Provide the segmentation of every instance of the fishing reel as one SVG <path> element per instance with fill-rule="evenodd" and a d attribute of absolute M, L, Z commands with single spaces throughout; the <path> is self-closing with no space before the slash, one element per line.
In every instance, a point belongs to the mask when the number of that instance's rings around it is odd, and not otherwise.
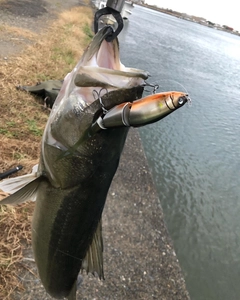
<path fill-rule="evenodd" d="M 122 30 L 123 28 L 123 20 L 121 14 L 122 9 L 124 4 L 124 0 L 108 0 L 106 5 L 107 6 L 99 10 L 95 13 L 94 20 L 94 27 L 95 35 L 98 31 L 98 22 L 100 18 L 104 15 L 112 15 L 115 19 L 117 21 L 118 25 L 117 29 L 114 31 L 112 27 L 112 32 L 110 32 L 106 38 L 106 42 L 110 42 L 116 38 Z"/>

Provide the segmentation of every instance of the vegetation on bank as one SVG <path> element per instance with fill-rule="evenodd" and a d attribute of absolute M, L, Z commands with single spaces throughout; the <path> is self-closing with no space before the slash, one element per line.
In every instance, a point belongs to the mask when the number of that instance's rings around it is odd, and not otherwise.
<path fill-rule="evenodd" d="M 41 137 L 49 114 L 48 110 L 44 109 L 42 101 L 28 94 L 15 88 L 19 85 L 33 85 L 40 81 L 52 79 L 63 79 L 67 73 L 73 69 L 93 35 L 91 29 L 93 17 L 91 7 L 77 7 L 59 14 L 58 19 L 53 21 L 41 36 L 26 30 L 14 27 L 4 26 L 6 32 L 16 33 L 17 37 L 26 36 L 34 43 L 18 56 L 5 61 L 0 62 L 0 117 L 0 172 L 21 164 L 24 168 L 18 175 L 29 173 L 33 165 L 38 162 Z M 12 295 L 16 289 L 21 290 L 22 287 L 18 277 L 19 270 L 22 266 L 21 261 L 23 253 L 23 248 L 31 244 L 31 233 L 30 226 L 34 203 L 28 203 L 13 207 L 0 206 L 0 299 L 14 299 Z M 0 191 L 0 200 L 7 195 Z"/>

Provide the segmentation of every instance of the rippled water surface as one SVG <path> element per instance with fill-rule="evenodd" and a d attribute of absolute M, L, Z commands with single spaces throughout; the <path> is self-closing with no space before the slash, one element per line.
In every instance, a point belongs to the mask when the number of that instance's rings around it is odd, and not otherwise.
<path fill-rule="evenodd" d="M 137 6 L 134 7 L 133 14 L 125 25 L 120 41 L 122 62 L 126 65 L 148 70 L 152 76 L 149 81 L 160 84 L 159 91 L 176 90 L 184 91 L 186 88 L 192 99 L 192 107 L 185 106 L 160 122 L 140 129 L 145 151 L 153 174 L 169 231 L 174 241 L 176 251 L 185 276 L 192 300 L 240 300 L 240 294 L 240 37 L 216 30 Z"/>

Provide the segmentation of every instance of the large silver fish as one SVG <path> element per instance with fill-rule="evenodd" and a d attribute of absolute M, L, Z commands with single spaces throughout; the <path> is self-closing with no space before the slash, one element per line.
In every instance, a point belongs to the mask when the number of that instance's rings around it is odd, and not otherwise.
<path fill-rule="evenodd" d="M 61 90 L 55 103 L 44 132 L 41 148 L 41 156 L 37 171 L 29 175 L 22 176 L 22 188 L 1 202 L 1 204 L 16 204 L 36 197 L 36 203 L 32 225 L 32 243 L 36 262 L 41 280 L 46 290 L 52 297 L 61 298 L 76 299 L 76 283 L 79 271 L 84 268 L 87 272 L 96 272 L 100 278 L 104 278 L 103 269 L 103 250 L 101 218 L 108 190 L 119 163 L 119 159 L 125 142 L 129 126 L 139 126 L 159 120 L 185 104 L 188 100 L 187 94 L 177 92 L 170 92 L 153 95 L 136 101 L 142 97 L 144 82 L 148 75 L 145 71 L 123 67 L 119 58 L 119 47 L 117 39 L 111 42 L 105 40 L 111 29 L 106 26 L 98 32 L 73 71 L 66 76 Z"/>
<path fill-rule="evenodd" d="M 138 99 L 142 96 L 144 80 L 148 77 L 147 73 L 139 70 L 125 68 L 119 61 L 119 47 L 117 39 L 112 42 L 106 42 L 105 38 L 109 33 L 110 28 L 105 26 L 94 38 L 80 61 L 71 73 L 67 75 L 47 123 L 42 141 L 41 156 L 36 178 L 19 191 L 4 200 L 1 204 L 7 204 L 20 203 L 36 196 L 36 203 L 32 225 L 32 243 L 36 262 L 41 280 L 47 292 L 54 298 L 72 297 L 75 283 L 80 269 L 85 269 L 89 272 L 97 272 L 100 278 L 104 276 L 103 271 L 101 217 L 109 187 L 117 168 L 128 130 L 128 127 L 111 128 L 107 130 L 101 130 L 90 137 L 88 132 L 95 120 L 106 111 L 121 103 Z M 65 155 L 70 148 L 71 153 Z"/>

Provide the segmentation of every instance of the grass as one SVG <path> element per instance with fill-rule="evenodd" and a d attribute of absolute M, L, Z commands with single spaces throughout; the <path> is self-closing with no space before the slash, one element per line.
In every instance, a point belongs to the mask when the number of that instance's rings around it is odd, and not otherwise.
<path fill-rule="evenodd" d="M 36 136 L 40 136 L 40 138 L 43 134 L 43 131 L 41 127 L 38 126 L 35 120 L 27 120 L 28 128 L 28 129 L 32 134 Z"/>
<path fill-rule="evenodd" d="M 47 30 L 40 36 L 33 33 L 27 30 L 14 27 L 5 26 L 1 26 L 0 30 L 28 38 L 33 42 L 32 46 L 28 46 L 18 57 L 12 57 L 9 61 L 0 61 L 0 116 L 0 172 L 21 164 L 24 168 L 18 175 L 30 172 L 33 165 L 38 162 L 41 137 L 49 114 L 49 112 L 43 108 L 41 102 L 29 94 L 15 88 L 19 85 L 33 85 L 40 81 L 52 79 L 63 79 L 68 72 L 71 71 L 81 56 L 87 45 L 93 36 L 91 29 L 91 25 L 93 17 L 92 10 L 88 7 L 77 7 L 60 14 L 58 19 L 53 21 Z M 28 203 L 12 208 L 13 207 L 0 206 L 0 299 L 13 299 L 13 289 L 21 289 L 17 276 L 18 265 L 22 258 L 22 244 L 27 245 L 31 243 L 30 222 L 30 217 L 33 211 L 34 203 Z M 6 194 L 0 191 L 0 199 L 4 198 Z"/>
<path fill-rule="evenodd" d="M 0 206 L 0 220 L 1 218 L 0 227 L 1 236 L 0 243 L 1 250 L 0 255 L 0 295 L 1 299 L 11 299 L 11 294 L 14 288 L 18 287 L 18 291 L 22 288 L 17 277 L 17 267 L 20 262 L 22 258 L 22 245 L 23 241 L 26 245 L 31 243 L 31 232 L 29 216 L 32 214 L 34 208 L 33 203 L 29 204 L 25 204 L 21 205 L 15 208 Z M 26 214 L 26 208 L 27 207 L 28 211 Z M 0 193 L 0 196 L 5 196 L 2 194 Z"/>
<path fill-rule="evenodd" d="M 92 31 L 88 24 L 84 24 L 86 25 L 83 27 L 83 30 L 88 39 L 88 42 L 90 42 L 90 41 L 93 37 L 94 36 Z"/>
<path fill-rule="evenodd" d="M 23 54 L 8 62 L 2 61 L 0 64 L 0 99 L 1 107 L 0 130 L 0 151 L 1 155 L 0 166 L 0 170 L 4 170 L 13 166 L 17 161 L 11 161 L 13 149 L 18 148 L 20 153 L 24 152 L 26 148 L 25 146 L 26 142 L 32 150 L 31 155 L 33 162 L 39 155 L 39 147 L 40 139 L 48 117 L 49 112 L 43 109 L 41 102 L 29 94 L 15 88 L 19 85 L 33 85 L 40 81 L 55 79 L 63 79 L 68 72 L 72 70 L 76 63 L 80 58 L 92 35 L 90 27 L 92 20 L 92 10 L 86 7 L 79 7 L 62 13 L 59 17 L 59 19 L 54 21 L 46 32 L 41 36 L 35 36 L 36 39 L 34 45 L 25 50 Z"/>
<path fill-rule="evenodd" d="M 22 37 L 26 38 L 30 40 L 35 40 L 37 36 L 37 34 L 32 32 L 32 31 L 26 29 L 15 27 L 16 26 L 1 25 L 0 27 L 0 31 L 3 31 L 9 35 L 10 34 L 14 36 L 18 39 Z"/>

